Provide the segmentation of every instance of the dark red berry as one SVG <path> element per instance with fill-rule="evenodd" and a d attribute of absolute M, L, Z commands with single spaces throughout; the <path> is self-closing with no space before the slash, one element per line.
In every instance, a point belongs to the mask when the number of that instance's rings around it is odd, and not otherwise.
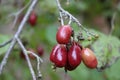
<path fill-rule="evenodd" d="M 61 26 L 58 30 L 56 35 L 56 39 L 59 44 L 67 44 L 70 40 L 72 33 L 72 27 L 71 29 L 70 25 L 63 25 L 65 26 Z"/>
<path fill-rule="evenodd" d="M 50 54 L 50 61 L 54 63 L 55 61 L 55 55 L 58 48 L 60 48 L 60 45 L 58 44 L 54 46 Z"/>
<path fill-rule="evenodd" d="M 37 52 L 39 56 L 43 56 L 44 52 L 44 50 L 42 46 L 38 46 L 37 48 Z"/>
<path fill-rule="evenodd" d="M 81 54 L 83 62 L 87 67 L 92 69 L 97 67 L 98 61 L 97 63 L 97 59 L 93 52 L 93 50 L 92 52 L 89 48 L 85 48 L 83 49 L 82 50 L 82 54 Z"/>
<path fill-rule="evenodd" d="M 31 25 L 33 26 L 36 25 L 37 20 L 37 16 L 35 12 L 34 11 L 30 14 L 29 19 L 30 26 Z"/>
<path fill-rule="evenodd" d="M 67 55 L 67 51 L 65 46 L 63 45 L 61 45 L 60 48 L 58 48 L 55 54 L 55 63 L 56 67 L 64 67 L 66 65 Z"/>
<path fill-rule="evenodd" d="M 81 62 L 81 51 L 80 47 L 76 44 L 73 44 L 69 50 L 68 55 L 68 62 L 71 67 L 76 68 Z"/>

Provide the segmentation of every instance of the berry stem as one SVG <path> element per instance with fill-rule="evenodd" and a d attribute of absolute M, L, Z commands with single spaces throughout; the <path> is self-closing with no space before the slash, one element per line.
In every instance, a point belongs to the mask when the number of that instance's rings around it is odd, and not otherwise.
<path fill-rule="evenodd" d="M 62 15 L 62 12 L 60 8 L 59 7 L 61 7 L 61 6 L 58 0 L 56 0 L 58 8 L 59 8 L 59 12 L 61 25 L 62 25 L 63 27 L 64 23 Z"/>
<path fill-rule="evenodd" d="M 69 24 L 71 24 L 72 21 L 77 23 L 77 25 L 89 35 L 95 36 L 95 34 L 90 32 L 85 28 L 84 27 L 78 20 L 77 18 L 76 18 L 71 14 L 67 11 L 62 8 L 60 3 L 59 0 L 56 0 L 59 11 L 60 15 L 61 24 L 64 25 L 63 23 L 64 23 L 63 17 L 69 17 L 70 19 L 68 23 Z M 61 13 L 62 13 L 62 14 L 61 15 Z"/>

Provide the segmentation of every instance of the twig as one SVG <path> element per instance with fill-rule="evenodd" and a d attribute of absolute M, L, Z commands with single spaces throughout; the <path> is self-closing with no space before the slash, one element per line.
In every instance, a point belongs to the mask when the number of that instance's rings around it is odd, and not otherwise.
<path fill-rule="evenodd" d="M 5 55 L 0 65 L 0 74 L 1 74 L 4 66 L 6 65 L 8 57 L 10 54 L 16 42 L 16 41 L 14 37 L 11 43 L 9 48 L 8 49 L 8 50 Z"/>
<path fill-rule="evenodd" d="M 42 64 L 43 60 L 41 58 L 34 53 L 30 51 L 27 51 L 27 53 L 29 53 L 36 57 L 37 61 L 37 68 L 38 74 L 38 78 L 42 78 L 42 75 L 40 71 L 40 61 Z"/>
<path fill-rule="evenodd" d="M 37 54 L 36 56 L 36 53 L 29 51 L 26 52 L 29 53 L 36 57 L 36 58 L 40 60 L 40 62 L 44 62 L 43 61 Z"/>
<path fill-rule="evenodd" d="M 112 17 L 111 24 L 111 29 L 109 34 L 111 35 L 114 29 L 115 25 L 114 24 L 117 13 L 118 12 L 114 12 Z"/>
<path fill-rule="evenodd" d="M 63 23 L 63 17 L 62 19 L 63 15 L 61 15 L 61 13 L 65 15 L 64 16 L 71 18 L 69 19 L 71 20 L 67 23 L 69 24 L 73 21 L 74 22 L 76 22 L 81 29 L 82 29 L 89 35 L 95 36 L 96 35 L 90 32 L 85 28 L 84 27 L 77 19 L 78 18 L 76 18 L 71 14 L 67 11 L 66 11 L 62 8 L 60 3 L 59 0 L 56 0 L 57 4 L 60 14 L 61 23 L 63 26 L 64 21 Z"/>
<path fill-rule="evenodd" d="M 37 78 L 40 78 L 41 80 L 42 76 L 40 69 L 40 59 L 37 59 L 37 68 L 38 74 Z"/>
<path fill-rule="evenodd" d="M 63 17 L 62 16 L 62 12 L 59 8 L 59 12 L 61 25 L 64 25 Z M 61 7 L 61 6 L 57 0 L 57 6 L 60 7 Z"/>
<path fill-rule="evenodd" d="M 13 22 L 13 29 L 15 26 L 17 21 L 20 14 L 29 6 L 32 1 L 33 0 L 30 0 L 27 5 L 22 8 L 22 9 L 17 12 L 10 15 L 8 16 L 14 16 L 15 18 Z"/>
<path fill-rule="evenodd" d="M 7 41 L 1 44 L 0 43 L 0 48 L 5 46 L 11 42 L 13 40 L 11 39 Z"/>
<path fill-rule="evenodd" d="M 70 25 L 72 21 L 72 19 L 70 15 L 68 24 Z"/>
<path fill-rule="evenodd" d="M 10 46 L 3 59 L 0 65 L 0 74 L 1 74 L 4 66 L 6 65 L 7 61 L 8 58 L 13 48 L 14 47 L 17 40 L 15 39 L 19 37 L 22 30 L 29 16 L 36 4 L 37 4 L 38 0 L 33 0 L 27 11 L 27 12 L 22 21 L 18 27 L 18 29 L 13 38 L 11 42 Z M 33 72 L 30 68 L 31 72 L 32 75 L 33 79 L 33 80 L 37 80 L 36 79 L 34 75 L 34 70 Z M 30 64 L 29 62 L 28 64 Z"/>
<path fill-rule="evenodd" d="M 62 17 L 62 13 L 60 11 L 59 13 L 60 17 L 61 25 L 64 25 L 64 22 Z"/>
<path fill-rule="evenodd" d="M 22 49 L 27 61 L 29 68 L 33 78 L 33 80 L 36 80 L 35 72 L 34 71 L 31 64 L 30 60 L 28 56 L 27 51 L 21 42 L 19 38 L 16 37 L 16 39 L 21 48 Z"/>

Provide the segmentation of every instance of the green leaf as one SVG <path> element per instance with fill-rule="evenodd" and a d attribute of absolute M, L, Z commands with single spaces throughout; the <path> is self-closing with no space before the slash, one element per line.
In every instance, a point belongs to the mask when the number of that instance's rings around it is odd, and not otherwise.
<path fill-rule="evenodd" d="M 9 38 L 9 37 L 5 35 L 0 34 L 0 44 L 2 44 L 10 39 Z M 3 54 L 8 50 L 9 46 L 10 45 L 6 45 L 6 46 L 0 48 L 0 55 Z"/>
<path fill-rule="evenodd" d="M 120 40 L 117 38 L 113 36 L 108 36 L 101 33 L 99 33 L 100 35 L 99 39 L 95 42 L 93 43 L 92 48 L 94 50 L 96 57 L 97 55 L 98 63 L 98 67 L 97 65 L 98 69 L 102 70 L 100 69 L 104 69 L 110 66 L 114 63 L 116 62 L 116 61 L 120 56 Z"/>

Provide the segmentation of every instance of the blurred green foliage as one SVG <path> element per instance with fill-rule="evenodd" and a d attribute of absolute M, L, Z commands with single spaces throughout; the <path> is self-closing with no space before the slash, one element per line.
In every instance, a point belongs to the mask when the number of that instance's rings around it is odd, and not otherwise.
<path fill-rule="evenodd" d="M 0 34 L 0 42 L 1 44 L 4 43 L 4 42 L 9 40 L 11 38 L 6 35 L 4 35 Z M 0 48 L 0 55 L 4 54 L 8 49 L 9 47 L 9 45 L 7 45 L 5 46 Z"/>
<path fill-rule="evenodd" d="M 44 52 L 45 50 L 44 56 L 42 57 L 44 61 L 42 65 L 41 66 L 41 71 L 43 75 L 43 80 L 64 80 L 66 74 L 69 76 L 70 80 L 79 80 L 77 79 L 86 80 L 120 80 L 119 71 L 120 64 L 119 60 L 115 60 L 120 57 L 120 39 L 119 41 L 120 35 L 120 13 L 120 7 L 117 1 L 118 0 L 70 0 L 70 4 L 66 6 L 66 0 L 60 0 L 62 5 L 64 9 L 68 11 L 76 17 L 85 26 L 89 26 L 85 28 L 89 29 L 91 28 L 93 29 L 89 30 L 100 35 L 98 40 L 94 42 L 95 41 L 87 41 L 79 42 L 85 47 L 90 45 L 91 47 L 94 51 L 97 56 L 98 61 L 99 63 L 98 68 L 104 66 L 106 62 L 110 62 L 108 63 L 113 65 L 100 72 L 95 69 L 93 70 L 88 69 L 82 62 L 79 67 L 75 70 L 67 73 L 64 72 L 64 69 L 57 69 L 57 71 L 56 72 L 52 71 L 51 66 L 51 64 L 49 60 L 49 55 L 53 46 L 57 43 L 56 40 L 56 32 L 60 24 L 58 21 L 59 14 L 55 0 L 40 0 L 36 7 L 34 11 L 35 11 L 38 17 L 37 24 L 34 26 L 32 26 L 27 22 L 20 37 L 22 38 L 20 39 L 27 42 L 26 48 L 32 48 L 35 50 L 38 45 L 42 45 L 44 48 Z M 32 80 L 32 78 L 26 61 L 20 57 L 20 48 L 16 45 L 10 56 L 7 64 L 4 70 L 2 75 L 0 75 L 0 80 Z M 29 0 L 25 0 L 25 1 L 18 0 L 18 2 L 15 1 L 17 0 L 12 0 L 6 1 L 8 0 L 3 0 L 0 4 L 0 43 L 2 43 L 10 39 L 11 38 L 7 36 L 13 35 L 13 31 L 16 31 L 18 26 L 20 22 L 18 21 L 16 26 L 15 29 L 10 32 L 12 34 L 3 34 L 2 31 L 6 25 L 13 24 L 14 17 L 10 17 L 11 14 L 17 11 L 21 8 L 28 3 Z M 108 28 L 109 29 L 111 28 L 109 18 L 111 19 L 112 15 L 116 10 L 117 14 L 115 20 L 114 29 L 112 35 L 106 35 L 102 33 L 104 32 L 99 32 L 101 28 L 105 28 L 100 25 L 94 25 L 94 21 L 93 21 L 97 16 L 101 16 L 104 17 Z M 1 62 L 5 52 L 7 51 L 9 45 L 2 48 L 0 48 L 0 62 Z M 79 30 L 79 29 L 76 24 L 73 23 L 72 25 L 74 29 L 76 34 L 78 34 Z M 31 59 L 34 69 L 35 71 L 36 69 L 36 61 L 32 60 Z M 12 27 L 8 25 L 7 30 L 8 30 Z M 26 11 L 26 9 L 23 14 L 24 15 Z"/>

